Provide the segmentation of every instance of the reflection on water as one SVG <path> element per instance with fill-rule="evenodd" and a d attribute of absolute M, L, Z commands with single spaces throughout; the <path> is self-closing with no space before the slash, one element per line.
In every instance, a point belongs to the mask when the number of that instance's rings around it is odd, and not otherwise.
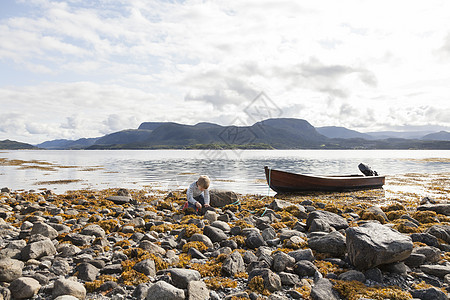
<path fill-rule="evenodd" d="M 363 162 L 368 164 L 379 173 L 388 176 L 384 190 L 392 190 L 399 186 L 399 181 L 394 179 L 408 173 L 427 174 L 441 174 L 450 171 L 450 151 L 386 150 L 241 150 L 216 150 L 212 151 L 190 150 L 128 150 L 72 151 L 38 150 L 36 151 L 7 151 L 0 153 L 0 185 L 16 189 L 33 189 L 46 188 L 61 192 L 66 190 L 83 188 L 100 189 L 112 187 L 134 188 L 139 189 L 148 187 L 166 190 L 184 189 L 201 174 L 208 174 L 212 179 L 212 187 L 228 189 L 241 193 L 251 193 L 267 195 L 269 191 L 264 176 L 264 166 L 303 174 L 359 174 L 358 163 Z M 21 160 L 28 162 L 21 165 L 9 165 L 4 161 Z M 32 168 L 34 160 L 34 166 L 40 162 L 48 168 Z M 40 182 L 51 183 L 46 185 L 36 185 Z M 58 184 L 63 179 L 66 184 Z"/>

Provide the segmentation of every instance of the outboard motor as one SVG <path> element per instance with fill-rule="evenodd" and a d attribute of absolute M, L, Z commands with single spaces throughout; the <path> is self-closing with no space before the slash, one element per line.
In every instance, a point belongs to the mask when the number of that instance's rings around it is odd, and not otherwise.
<path fill-rule="evenodd" d="M 368 165 L 361 163 L 358 166 L 359 170 L 366 176 L 378 176 L 378 173 L 370 168 Z"/>

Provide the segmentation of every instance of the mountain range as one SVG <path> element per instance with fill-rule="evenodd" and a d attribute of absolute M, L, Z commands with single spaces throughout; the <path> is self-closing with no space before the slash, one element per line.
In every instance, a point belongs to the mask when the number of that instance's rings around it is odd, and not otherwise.
<path fill-rule="evenodd" d="M 42 149 L 166 149 L 170 148 L 183 149 L 230 149 L 234 148 L 255 149 L 450 149 L 450 133 L 445 131 L 437 132 L 381 132 L 363 133 L 342 127 L 329 126 L 315 128 L 306 120 L 290 118 L 279 118 L 275 119 L 268 119 L 249 126 L 222 126 L 217 124 L 204 122 L 193 125 L 188 125 L 171 122 L 144 122 L 136 129 L 129 129 L 113 133 L 97 138 L 84 138 L 76 140 L 69 140 L 61 139 L 44 142 L 35 146 Z"/>

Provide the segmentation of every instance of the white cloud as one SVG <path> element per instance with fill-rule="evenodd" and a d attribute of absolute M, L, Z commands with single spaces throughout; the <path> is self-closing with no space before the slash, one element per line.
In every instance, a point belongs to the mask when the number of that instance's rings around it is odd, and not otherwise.
<path fill-rule="evenodd" d="M 116 130 L 136 127 L 141 121 L 174 121 L 192 124 L 203 120 L 225 124 L 242 115 L 242 109 L 262 91 L 266 92 L 283 111 L 283 116 L 308 119 L 315 126 L 334 125 L 368 129 L 407 125 L 430 125 L 450 126 L 448 115 L 450 36 L 450 2 L 441 0 L 399 2 L 358 0 L 306 2 L 285 1 L 191 1 L 177 2 L 155 1 L 91 1 L 75 0 L 67 1 L 36 0 L 16 2 L 28 13 L 11 14 L 0 20 L 0 70 L 14 70 L 14 86 L 0 85 L 0 105 L 10 119 L 13 113 L 16 121 L 0 120 L 0 138 L 14 136 L 28 140 L 67 137 L 96 136 Z M 9 78 L 10 74 L 0 72 L 0 77 Z"/>

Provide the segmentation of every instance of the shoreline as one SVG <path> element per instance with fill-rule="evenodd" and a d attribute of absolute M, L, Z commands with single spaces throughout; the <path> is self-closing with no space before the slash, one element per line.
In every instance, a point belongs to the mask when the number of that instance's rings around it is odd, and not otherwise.
<path fill-rule="evenodd" d="M 57 194 L 47 190 L 34 193 L 25 192 L 19 193 L 3 188 L 0 198 L 0 219 L 2 242 L 0 249 L 1 292 L 20 293 L 13 288 L 19 284 L 25 285 L 42 299 L 51 299 L 60 293 L 59 286 L 74 286 L 63 291 L 81 299 L 156 299 L 151 295 L 169 295 L 177 300 L 201 292 L 211 299 L 295 299 L 301 295 L 304 299 L 325 291 L 329 300 L 335 297 L 348 298 L 357 295 L 390 295 L 391 299 L 405 299 L 428 290 L 435 293 L 448 293 L 450 279 L 444 276 L 450 273 L 450 240 L 430 229 L 450 230 L 450 205 L 447 201 L 430 199 L 410 199 L 400 194 L 398 199 L 380 206 L 380 194 L 376 190 L 341 193 L 314 193 L 306 195 L 279 195 L 272 197 L 257 195 L 243 195 L 230 192 L 214 195 L 216 209 L 201 216 L 180 213 L 186 197 L 181 191 L 169 191 L 155 190 L 156 194 L 149 194 L 147 190 L 127 190 L 118 188 L 101 190 L 78 190 Z M 406 253 L 396 263 L 379 253 L 373 254 L 375 258 L 385 260 L 367 269 L 355 258 L 354 251 L 348 240 L 353 227 L 363 230 L 368 225 L 381 226 L 399 239 L 405 239 Z M 4 266 L 6 257 L 16 272 L 5 280 Z M 365 249 L 365 255 L 369 255 L 374 249 Z M 41 250 L 29 250 L 38 244 Z M 229 205 L 239 199 L 240 205 Z M 375 242 L 379 237 L 373 234 Z"/>

